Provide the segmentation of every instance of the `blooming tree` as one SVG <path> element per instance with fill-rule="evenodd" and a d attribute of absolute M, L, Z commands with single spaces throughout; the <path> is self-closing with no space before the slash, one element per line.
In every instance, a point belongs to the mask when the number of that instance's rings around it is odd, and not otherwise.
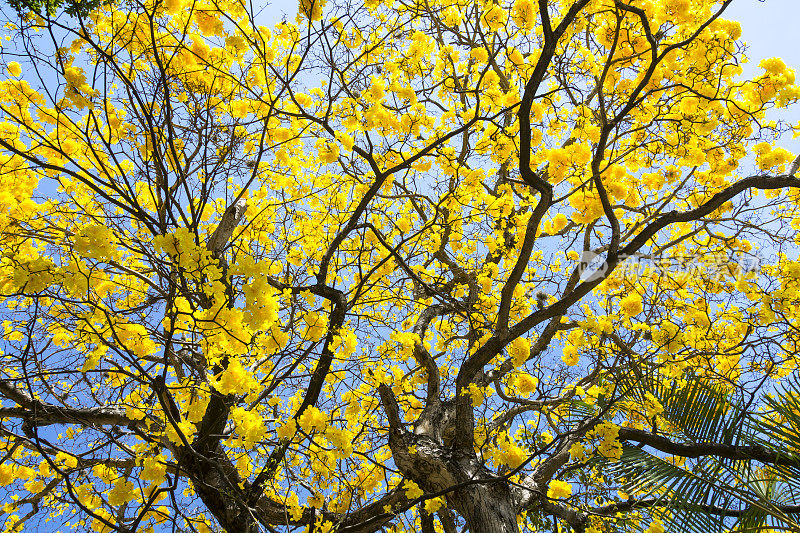
<path fill-rule="evenodd" d="M 7 21 L 0 106 L 0 295 L 4 334 L 0 354 L 0 482 L 6 531 L 278 531 L 395 532 L 648 531 L 682 528 L 797 527 L 798 431 L 796 397 L 800 263 L 792 260 L 797 235 L 800 179 L 791 153 L 776 144 L 791 127 L 767 115 L 800 97 L 794 74 L 780 59 L 765 59 L 754 79 L 742 78 L 740 24 L 724 19 L 730 0 L 368 0 L 364 2 L 301 0 L 297 19 L 266 28 L 252 3 L 235 0 L 123 0 L 76 17 L 26 12 Z M 776 250 L 775 260 L 744 263 L 767 245 Z"/>

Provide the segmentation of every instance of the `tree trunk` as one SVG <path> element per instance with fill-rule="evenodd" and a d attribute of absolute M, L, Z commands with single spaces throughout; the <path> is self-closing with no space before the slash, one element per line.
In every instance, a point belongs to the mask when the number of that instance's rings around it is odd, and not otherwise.
<path fill-rule="evenodd" d="M 392 392 L 386 385 L 381 385 L 378 390 L 389 422 L 389 445 L 396 465 L 406 478 L 412 480 L 428 494 L 444 494 L 449 506 L 464 518 L 468 530 L 472 533 L 515 533 L 519 531 L 516 519 L 516 499 L 507 480 L 499 478 L 485 467 L 471 447 L 456 447 L 452 441 L 455 421 L 453 403 L 431 400 L 414 425 L 414 432 L 404 430 L 399 414 L 399 408 Z"/>
<path fill-rule="evenodd" d="M 502 486 L 498 483 L 472 485 L 460 490 L 455 491 L 452 497 L 447 500 L 465 520 L 468 531 L 472 533 L 515 533 L 519 531 L 514 508 L 510 492 L 507 486 Z"/>
<path fill-rule="evenodd" d="M 226 457 L 218 457 L 219 461 L 211 461 L 207 459 L 200 459 L 187 453 L 184 455 L 185 467 L 191 480 L 194 490 L 225 531 L 232 533 L 257 533 L 259 529 L 257 522 L 245 503 L 245 499 L 239 494 L 235 494 L 232 484 L 238 481 L 238 474 L 234 472 L 225 472 L 228 462 Z"/>
<path fill-rule="evenodd" d="M 212 395 L 191 447 L 179 446 L 176 451 L 181 465 L 191 481 L 194 490 L 225 530 L 230 533 L 258 533 L 259 526 L 247 503 L 247 494 L 240 488 L 243 480 L 223 449 L 220 443 L 230 411 L 229 398 L 214 391 Z"/>
<path fill-rule="evenodd" d="M 460 452 L 436 442 L 424 435 L 415 435 L 401 430 L 393 432 L 390 438 L 390 445 L 397 465 L 405 477 L 412 480 L 429 494 L 448 490 L 445 495 L 448 505 L 465 519 L 468 531 L 472 533 L 515 533 L 519 531 L 516 519 L 514 498 L 507 481 L 495 481 L 495 475 L 484 467 L 472 450 Z M 415 451 L 410 454 L 409 447 Z"/>

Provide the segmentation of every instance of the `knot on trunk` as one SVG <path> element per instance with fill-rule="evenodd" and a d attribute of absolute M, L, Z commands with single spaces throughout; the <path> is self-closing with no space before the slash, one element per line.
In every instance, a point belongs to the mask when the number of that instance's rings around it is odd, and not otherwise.
<path fill-rule="evenodd" d="M 428 404 L 414 423 L 413 428 L 413 434 L 420 436 L 425 436 L 444 446 L 451 446 L 455 431 L 455 409 L 453 401 L 441 402 L 438 401 Z"/>
<path fill-rule="evenodd" d="M 452 455 L 449 449 L 441 445 L 425 435 L 416 435 L 405 432 L 402 445 L 391 446 L 395 462 L 404 476 L 414 481 L 427 492 L 438 492 L 449 489 L 457 483 L 457 479 L 452 470 Z"/>

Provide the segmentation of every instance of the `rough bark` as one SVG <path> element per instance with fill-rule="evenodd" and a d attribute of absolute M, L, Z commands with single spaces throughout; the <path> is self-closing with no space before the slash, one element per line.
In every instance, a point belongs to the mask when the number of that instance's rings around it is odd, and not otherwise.
<path fill-rule="evenodd" d="M 472 533 L 509 533 L 519 531 L 516 519 L 517 514 L 509 485 L 506 481 L 498 481 L 487 483 L 477 483 L 473 484 L 468 482 L 485 477 L 492 477 L 491 473 L 483 470 L 476 457 L 471 457 L 461 461 L 455 460 L 456 472 L 456 481 L 466 484 L 461 488 L 456 490 L 448 498 L 448 503 L 465 519 L 468 530 Z"/>
<path fill-rule="evenodd" d="M 396 463 L 405 477 L 414 481 L 428 494 L 444 493 L 448 506 L 453 509 L 466 521 L 467 529 L 472 533 L 508 533 L 518 531 L 514 500 L 507 481 L 496 479 L 495 475 L 485 468 L 474 453 L 463 453 L 435 442 L 426 435 L 415 435 L 401 430 L 390 437 L 390 443 Z"/>
<path fill-rule="evenodd" d="M 507 480 L 499 478 L 485 467 L 474 451 L 451 446 L 449 440 L 452 431 L 454 408 L 451 403 L 435 402 L 426 408 L 412 432 L 405 430 L 400 423 L 398 408 L 390 389 L 384 385 L 379 390 L 390 424 L 389 444 L 396 464 L 405 477 L 412 480 L 427 494 L 444 496 L 449 507 L 457 512 L 466 522 L 467 530 L 473 533 L 509 533 L 518 531 L 516 501 Z"/>
<path fill-rule="evenodd" d="M 181 459 L 190 478 L 195 491 L 223 528 L 228 532 L 257 533 L 259 529 L 257 521 L 245 504 L 245 499 L 237 493 L 238 486 L 234 484 L 240 481 L 237 473 L 218 444 L 215 450 L 207 456 L 200 456 L 187 452 L 181 454 Z"/>

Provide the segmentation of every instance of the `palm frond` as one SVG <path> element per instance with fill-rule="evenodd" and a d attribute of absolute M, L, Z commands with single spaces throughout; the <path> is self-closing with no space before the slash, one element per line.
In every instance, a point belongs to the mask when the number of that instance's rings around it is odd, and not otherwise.
<path fill-rule="evenodd" d="M 776 465 L 765 465 L 753 460 L 735 460 L 710 455 L 687 460 L 680 467 L 675 459 L 628 445 L 624 445 L 622 456 L 618 462 L 604 461 L 603 470 L 622 485 L 627 493 L 656 500 L 670 531 L 685 533 L 747 533 L 770 530 L 799 530 L 800 513 L 786 513 L 785 508 L 800 502 L 800 378 L 791 380 L 780 394 L 763 399 L 768 411 L 756 416 L 740 397 L 695 375 L 687 374 L 680 384 L 656 375 L 641 378 L 627 386 L 627 398 L 644 402 L 650 394 L 659 401 L 664 409 L 661 415 L 673 440 L 696 444 L 711 442 L 732 445 L 759 445 L 770 451 L 777 451 L 789 460 Z"/>

